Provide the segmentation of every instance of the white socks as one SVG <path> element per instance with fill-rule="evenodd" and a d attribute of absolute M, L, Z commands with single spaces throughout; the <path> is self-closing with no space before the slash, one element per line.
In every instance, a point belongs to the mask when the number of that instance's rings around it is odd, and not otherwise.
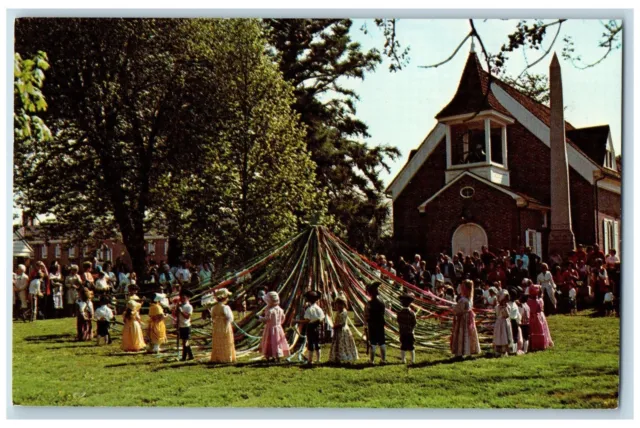
<path fill-rule="evenodd" d="M 524 340 L 523 343 L 523 352 L 526 353 L 528 352 L 529 341 L 528 340 Z"/>
<path fill-rule="evenodd" d="M 317 363 L 320 363 L 321 355 L 321 350 L 319 349 L 317 350 L 316 351 L 316 355 Z"/>
<path fill-rule="evenodd" d="M 154 344 L 153 347 L 153 352 L 155 353 L 159 353 L 160 345 L 158 344 Z"/>
<path fill-rule="evenodd" d="M 386 361 L 386 345 L 380 345 L 381 357 L 381 361 L 384 362 Z M 371 345 L 371 349 L 370 362 L 373 363 L 375 358 L 376 349 L 377 345 Z"/>
<path fill-rule="evenodd" d="M 313 351 L 309 350 L 307 352 L 308 359 L 308 363 L 311 364 L 312 364 L 313 360 Z M 316 362 L 319 363 L 320 363 L 321 354 L 321 350 L 319 349 L 315 351 L 316 358 Z"/>
<path fill-rule="evenodd" d="M 414 364 L 415 364 L 415 350 L 412 350 L 411 353 L 411 363 Z"/>
<path fill-rule="evenodd" d="M 406 363 L 405 352 L 404 350 L 401 350 L 401 360 L 404 365 Z"/>

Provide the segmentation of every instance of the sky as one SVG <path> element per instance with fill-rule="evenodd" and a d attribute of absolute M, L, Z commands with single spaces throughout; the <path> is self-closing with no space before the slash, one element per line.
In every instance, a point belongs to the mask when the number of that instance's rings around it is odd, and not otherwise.
<path fill-rule="evenodd" d="M 410 46 L 410 64 L 400 72 L 390 73 L 387 60 L 373 72 L 366 73 L 364 81 L 354 79 L 344 80 L 344 85 L 355 90 L 361 98 L 356 105 L 358 118 L 368 125 L 371 137 L 365 141 L 370 145 L 389 144 L 399 148 L 401 155 L 396 161 L 390 162 L 391 171 L 380 173 L 387 186 L 406 162 L 411 149 L 416 149 L 436 124 L 435 115 L 448 103 L 455 93 L 472 43 L 468 40 L 453 60 L 437 68 L 426 69 L 418 67 L 440 62 L 451 54 L 469 31 L 469 21 L 455 19 L 425 20 L 399 20 L 397 27 L 398 38 L 402 44 Z M 588 64 L 604 55 L 605 49 L 597 47 L 604 29 L 600 20 L 569 20 L 564 23 L 552 52 L 557 52 L 562 69 L 565 110 L 565 119 L 578 128 L 606 124 L 610 125 L 616 155 L 621 153 L 622 69 L 622 49 L 615 50 L 600 64 L 590 69 L 580 70 L 561 58 L 563 36 L 572 35 L 576 50 Z M 497 52 L 516 26 L 518 20 L 475 20 L 476 28 L 489 52 Z M 351 31 L 352 39 L 361 43 L 364 49 L 382 48 L 384 39 L 371 20 L 355 20 Z M 518 75 L 527 65 L 521 52 L 511 53 L 506 68 L 510 75 Z M 531 73 L 548 74 L 551 54 L 531 69 Z M 546 50 L 555 34 L 555 28 L 549 31 L 543 45 Z M 534 62 L 542 51 L 529 52 L 529 62 Z M 365 22 L 369 30 L 366 36 L 360 29 Z M 484 59 L 476 41 L 476 51 L 484 64 Z"/>

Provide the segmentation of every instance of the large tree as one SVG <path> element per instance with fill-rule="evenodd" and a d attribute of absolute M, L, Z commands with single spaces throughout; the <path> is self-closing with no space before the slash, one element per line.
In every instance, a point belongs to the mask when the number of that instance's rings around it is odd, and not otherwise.
<path fill-rule="evenodd" d="M 329 196 L 329 213 L 336 222 L 336 229 L 348 239 L 351 244 L 361 250 L 370 250 L 378 246 L 382 229 L 389 215 L 389 209 L 384 200 L 383 190 L 384 186 L 379 174 L 383 168 L 388 170 L 387 161 L 397 159 L 399 152 L 395 147 L 381 144 L 369 147 L 364 140 L 369 137 L 366 124 L 356 118 L 357 94 L 343 85 L 346 78 L 362 79 L 381 62 L 381 54 L 376 50 L 364 51 L 360 45 L 352 41 L 349 34 L 353 23 L 347 19 L 268 19 L 264 21 L 269 29 L 269 38 L 284 78 L 294 85 L 295 101 L 292 106 L 300 115 L 301 120 L 307 127 L 306 143 L 316 165 L 316 172 L 319 183 Z"/>
<path fill-rule="evenodd" d="M 287 91 L 271 73 L 266 80 L 274 87 L 267 93 L 258 93 L 259 87 L 243 100 L 230 98 L 238 88 L 237 63 L 256 65 L 255 60 L 246 58 L 244 31 L 256 33 L 257 21 L 159 19 L 21 19 L 16 22 L 16 51 L 30 55 L 40 49 L 48 53 L 51 65 L 44 91 L 49 103 L 46 120 L 53 132 L 53 141 L 16 141 L 16 191 L 30 197 L 19 200 L 21 204 L 33 212 L 54 214 L 56 222 L 46 226 L 51 234 L 64 234 L 75 242 L 93 238 L 96 242 L 119 231 L 137 272 L 142 273 L 145 258 L 144 235 L 152 224 L 162 227 L 171 226 L 177 233 L 176 221 L 191 220 L 196 213 L 187 204 L 190 195 L 198 196 L 200 187 L 211 191 L 210 203 L 217 209 L 237 210 L 235 205 L 222 206 L 232 198 L 217 200 L 213 196 L 259 192 L 248 179 L 237 188 L 226 172 L 239 166 L 248 174 L 252 158 L 232 158 L 239 145 L 249 145 L 256 139 L 276 140 L 283 133 L 285 142 L 295 142 L 301 133 L 277 97 L 287 97 Z M 292 145 L 292 154 L 281 148 L 288 161 L 279 164 L 279 158 L 272 159 L 271 168 L 291 168 L 298 172 L 313 169 L 304 153 Z M 276 204 L 278 210 L 290 210 L 273 213 L 289 220 L 295 207 Z M 252 102 L 251 108 L 257 111 L 254 123 L 240 113 Z M 240 217 L 233 227 L 247 231 L 249 219 Z M 246 207 L 257 198 L 239 197 L 237 203 Z M 275 104 L 268 112 L 264 100 L 268 95 Z M 218 218 L 205 217 L 203 221 L 219 226 Z M 252 70 L 252 79 L 257 80 L 259 71 Z M 278 228 L 282 223 L 272 222 L 270 226 Z M 261 133 L 265 130 L 272 133 L 266 138 Z M 271 126 L 255 124 L 272 121 Z M 231 32 L 235 37 L 222 37 Z M 303 187 L 309 183 L 291 185 Z M 176 202 L 183 204 L 176 210 Z"/>
<path fill-rule="evenodd" d="M 322 191 L 317 191 L 313 163 L 306 148 L 304 130 L 291 106 L 294 101 L 292 86 L 283 79 L 277 67 L 265 52 L 266 42 L 260 25 L 254 20 L 234 20 L 198 28 L 197 32 L 202 47 L 221 45 L 230 47 L 211 53 L 210 63 L 217 94 L 207 102 L 215 103 L 225 117 L 214 118 L 216 126 L 211 133 L 201 138 L 211 142 L 192 163 L 193 168 L 173 171 L 172 175 L 165 175 L 160 192 L 166 196 L 167 206 L 165 221 L 175 235 L 180 236 L 186 252 L 196 257 L 216 257 L 224 266 L 248 259 L 290 236 L 307 222 L 323 214 L 325 201 Z"/>

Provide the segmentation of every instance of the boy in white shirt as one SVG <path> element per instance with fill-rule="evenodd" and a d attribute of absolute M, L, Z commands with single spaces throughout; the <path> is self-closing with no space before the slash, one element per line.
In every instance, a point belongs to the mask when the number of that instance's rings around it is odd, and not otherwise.
<path fill-rule="evenodd" d="M 518 346 L 518 342 L 522 339 L 519 334 L 521 331 L 519 327 L 520 326 L 521 318 L 520 309 L 517 303 L 517 294 L 514 290 L 509 291 L 510 299 L 507 303 L 507 309 L 512 329 L 513 342 L 511 346 L 510 353 L 513 354 L 517 354 Z"/>
<path fill-rule="evenodd" d="M 99 307 L 95 311 L 94 316 L 97 321 L 97 340 L 96 345 L 100 345 L 102 338 L 105 344 L 111 344 L 111 339 L 109 331 L 110 324 L 114 318 L 113 311 L 108 307 L 109 300 L 107 296 L 102 296 L 99 302 Z"/>
<path fill-rule="evenodd" d="M 316 351 L 316 359 L 319 364 L 321 356 L 320 345 L 320 327 L 326 315 L 316 302 L 320 299 L 320 294 L 316 291 L 308 291 L 305 295 L 306 300 L 311 304 L 305 311 L 303 320 L 299 320 L 297 323 L 306 324 L 306 333 L 308 356 L 308 364 L 312 364 L 313 360 L 313 351 Z"/>
<path fill-rule="evenodd" d="M 182 357 L 182 361 L 190 360 L 194 359 L 194 357 L 189 343 L 191 331 L 191 316 L 193 312 L 193 308 L 189 300 L 194 294 L 190 291 L 183 288 L 180 292 L 180 301 L 177 310 L 177 315 L 179 331 L 179 336 L 182 341 L 183 348 Z"/>
<path fill-rule="evenodd" d="M 573 283 L 572 284 L 571 282 L 570 287 L 568 294 L 570 311 L 570 315 L 576 315 L 577 313 L 577 293 L 575 287 Z"/>
<path fill-rule="evenodd" d="M 612 292 L 610 287 L 607 287 L 606 290 L 607 291 L 604 297 L 605 316 L 609 316 L 614 314 L 613 307 L 614 296 Z"/>

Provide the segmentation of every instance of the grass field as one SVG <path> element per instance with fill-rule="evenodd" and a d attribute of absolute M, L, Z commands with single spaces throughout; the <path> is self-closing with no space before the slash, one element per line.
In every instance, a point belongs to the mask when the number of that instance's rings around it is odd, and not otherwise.
<path fill-rule="evenodd" d="M 454 363 L 447 354 L 418 352 L 416 366 L 408 367 L 400 363 L 398 350 L 389 348 L 387 365 L 369 366 L 361 353 L 361 363 L 337 368 L 324 364 L 308 368 L 297 363 L 269 365 L 246 358 L 234 366 L 207 365 L 205 353 L 196 354 L 196 360 L 184 363 L 144 354 L 122 355 L 118 340 L 109 346 L 97 348 L 92 342 L 74 342 L 75 319 L 50 320 L 33 323 L 13 323 L 13 402 L 17 405 L 40 406 L 160 406 L 225 407 L 350 407 L 399 408 L 408 407 L 433 408 L 617 408 L 619 376 L 619 318 L 593 318 L 590 312 L 582 312 L 576 317 L 559 315 L 550 317 L 549 322 L 555 345 L 551 350 L 516 357 L 498 358 L 481 357 Z M 329 348 L 323 348 L 323 360 L 327 359 Z"/>

